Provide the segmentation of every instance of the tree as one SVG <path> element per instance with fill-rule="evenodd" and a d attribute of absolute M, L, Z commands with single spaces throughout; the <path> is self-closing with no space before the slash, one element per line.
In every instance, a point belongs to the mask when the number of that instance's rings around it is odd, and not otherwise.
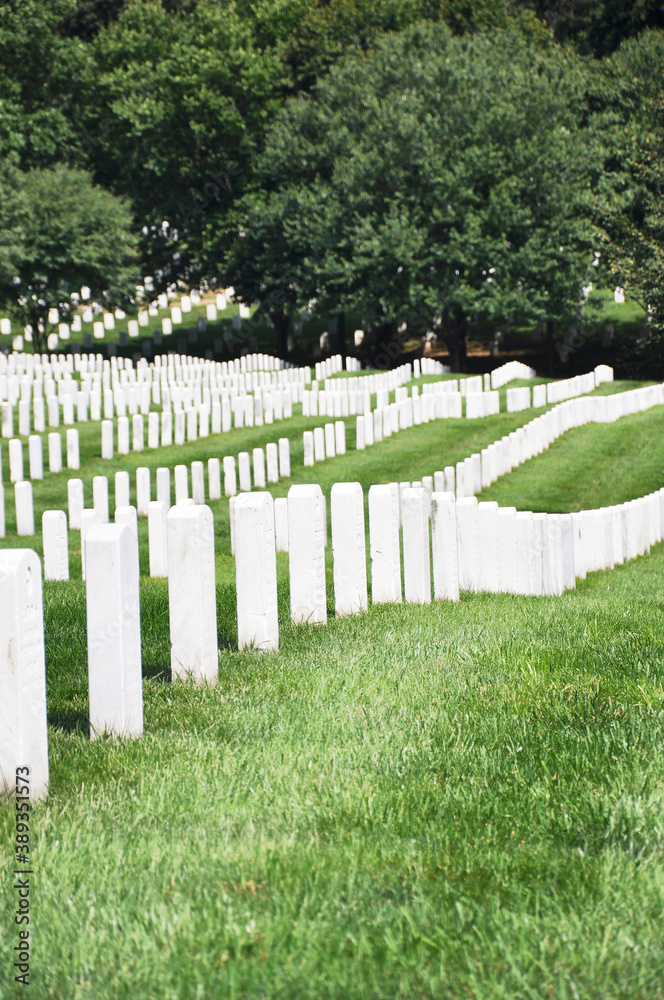
<path fill-rule="evenodd" d="M 88 285 L 93 299 L 110 307 L 127 304 L 135 289 L 137 274 L 134 262 L 134 237 L 131 230 L 131 215 L 124 202 L 94 185 L 86 172 L 60 165 L 52 168 L 32 170 L 24 174 L 14 171 L 4 180 L 13 184 L 13 196 L 9 204 L 2 198 L 4 246 L 0 248 L 0 296 L 13 316 L 32 327 L 35 352 L 44 352 L 49 329 L 48 310 L 55 307 L 64 321 L 72 312 L 71 293 Z"/>
<path fill-rule="evenodd" d="M 661 339 L 664 335 L 664 122 L 664 31 L 649 31 L 624 43 L 612 58 L 603 62 L 592 77 L 589 95 L 595 129 L 601 140 L 604 170 L 596 201 L 597 221 L 606 235 L 603 251 L 604 267 L 613 283 L 624 287 L 628 295 L 640 303 L 649 314 L 649 332 L 654 339 L 650 345 L 641 346 L 636 359 L 642 373 L 647 370 L 652 374 L 654 360 L 660 373 L 664 370 L 664 353 Z"/>
<path fill-rule="evenodd" d="M 591 174 L 590 138 L 579 125 L 584 113 L 584 80 L 572 58 L 555 47 L 534 48 L 515 30 L 455 38 L 442 26 L 418 26 L 383 40 L 369 56 L 335 67 L 309 94 L 291 100 L 268 135 L 260 166 L 264 195 L 248 208 L 241 225 L 257 271 L 266 255 L 285 242 L 301 263 L 294 268 L 299 300 L 316 299 L 321 310 L 372 312 L 379 327 L 407 319 L 438 330 L 448 345 L 454 369 L 465 366 L 465 332 L 470 318 L 545 315 L 554 321 L 575 312 L 592 254 L 593 229 L 588 217 Z M 261 218 L 274 219 L 267 241 L 261 245 Z"/>

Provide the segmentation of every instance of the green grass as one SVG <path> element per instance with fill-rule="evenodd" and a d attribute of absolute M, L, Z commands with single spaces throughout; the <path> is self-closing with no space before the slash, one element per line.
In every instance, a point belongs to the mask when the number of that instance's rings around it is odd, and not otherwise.
<path fill-rule="evenodd" d="M 32 964 L 30 989 L 12 984 L 15 894 L 11 887 L 13 807 L 0 806 L 3 878 L 0 888 L 0 996 L 63 1000 L 135 1000 L 380 998 L 656 1000 L 664 996 L 664 864 L 664 639 L 662 635 L 664 547 L 610 572 L 594 573 L 560 599 L 463 594 L 459 605 L 379 606 L 320 628 L 289 625 L 285 559 L 279 558 L 280 652 L 267 654 L 237 653 L 232 561 L 228 552 L 227 501 L 216 504 L 220 665 L 217 688 L 170 682 L 167 589 L 162 581 L 141 580 L 146 735 L 138 741 L 88 740 L 84 588 L 79 580 L 45 586 L 51 787 L 48 800 L 33 812 Z M 578 503 L 612 503 L 663 485 L 662 407 L 607 425 L 592 425 L 570 432 L 543 454 L 493 486 L 485 495 L 535 509 L 574 510 Z M 384 481 L 428 475 L 533 418 L 528 412 L 473 421 L 444 421 L 403 432 L 373 449 L 318 465 L 313 471 L 325 490 L 336 480 Z M 137 460 L 153 465 L 238 451 L 288 433 L 301 442 L 301 428 L 324 422 L 297 418 L 292 424 L 243 431 Z M 91 427 L 83 479 L 96 471 Z M 294 481 L 311 481 L 311 471 L 296 466 Z"/>

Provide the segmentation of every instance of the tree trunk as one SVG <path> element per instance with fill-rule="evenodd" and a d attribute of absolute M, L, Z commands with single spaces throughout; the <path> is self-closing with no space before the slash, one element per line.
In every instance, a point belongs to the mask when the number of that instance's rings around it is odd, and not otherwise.
<path fill-rule="evenodd" d="M 37 314 L 30 314 L 28 318 L 28 323 L 32 329 L 32 338 L 33 350 L 35 354 L 42 354 L 47 352 L 47 314 L 35 313 Z M 43 331 L 39 330 L 40 322 L 43 324 Z"/>
<path fill-rule="evenodd" d="M 554 323 L 552 319 L 548 319 L 546 325 L 546 359 L 547 373 L 548 377 L 553 377 L 554 375 L 555 360 L 554 353 Z"/>
<path fill-rule="evenodd" d="M 271 312 L 270 317 L 273 323 L 275 331 L 276 345 L 277 353 L 282 359 L 286 359 L 289 353 L 288 348 L 288 333 L 290 326 L 291 314 L 286 312 L 282 310 Z"/>
<path fill-rule="evenodd" d="M 464 372 L 466 368 L 466 343 L 467 321 L 464 311 L 460 307 L 456 307 L 452 310 L 444 309 L 442 319 L 442 329 L 443 337 L 450 355 L 450 367 L 453 372 Z"/>
<path fill-rule="evenodd" d="M 390 369 L 401 355 L 403 348 L 402 341 L 398 335 L 394 321 L 390 321 L 379 326 L 376 330 L 376 354 L 374 360 L 374 364 L 376 368 L 384 370 Z"/>

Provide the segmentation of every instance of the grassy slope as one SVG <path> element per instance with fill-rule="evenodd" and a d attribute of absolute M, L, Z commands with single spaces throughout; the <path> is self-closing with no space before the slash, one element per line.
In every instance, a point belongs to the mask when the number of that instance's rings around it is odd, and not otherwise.
<path fill-rule="evenodd" d="M 84 594 L 80 582 L 45 587 L 52 794 L 33 819 L 35 866 L 32 987 L 15 995 L 93 1000 L 214 997 L 520 997 L 654 998 L 664 996 L 664 948 L 662 941 L 664 806 L 662 582 L 664 548 L 612 572 L 594 574 L 560 600 L 465 594 L 459 606 L 375 607 L 366 615 L 331 622 L 325 630 L 289 626 L 284 559 L 280 559 L 281 650 L 277 655 L 234 652 L 234 601 L 226 524 L 218 536 L 220 681 L 216 689 L 163 682 L 169 655 L 166 588 L 161 581 L 142 581 L 146 734 L 138 742 L 87 741 Z M 573 509 L 577 502 L 608 503 L 661 486 L 664 450 L 659 409 L 607 426 L 581 428 L 486 493 L 502 501 L 543 509 Z M 363 455 L 350 454 L 315 469 L 323 485 L 360 476 L 362 482 L 421 476 L 463 456 L 531 417 L 532 413 L 413 429 Z M 10 982 L 13 894 L 7 877 L 0 886 L 0 995 L 14 996 Z M 0 807 L 0 843 L 12 841 L 12 810 Z M 224 500 L 214 508 L 218 522 L 227 517 Z M 598 447 L 609 460 L 602 465 L 593 456 Z M 12 859 L 3 848 L 3 871 Z"/>

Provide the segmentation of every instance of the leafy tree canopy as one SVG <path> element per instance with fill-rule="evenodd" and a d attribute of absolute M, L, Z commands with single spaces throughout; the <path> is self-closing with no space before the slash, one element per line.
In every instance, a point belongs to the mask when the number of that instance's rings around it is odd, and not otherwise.
<path fill-rule="evenodd" d="M 111 307 L 128 303 L 138 279 L 134 256 L 134 238 L 131 228 L 131 215 L 126 205 L 110 193 L 94 186 L 86 172 L 61 166 L 35 170 L 22 174 L 6 164 L 0 176 L 0 196 L 5 187 L 11 187 L 12 199 L 0 198 L 0 231 L 4 234 L 0 243 L 0 298 L 7 306 L 11 315 L 32 326 L 35 350 L 45 350 L 49 325 L 47 320 L 49 308 L 57 308 L 63 320 L 68 317 L 72 308 L 71 294 L 87 284 L 94 299 Z"/>

